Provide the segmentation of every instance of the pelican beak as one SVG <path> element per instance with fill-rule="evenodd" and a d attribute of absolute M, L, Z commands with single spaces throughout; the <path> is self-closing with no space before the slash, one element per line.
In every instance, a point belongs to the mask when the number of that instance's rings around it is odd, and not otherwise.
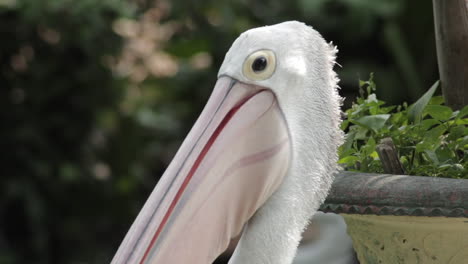
<path fill-rule="evenodd" d="M 291 144 L 287 125 L 274 93 L 267 88 L 242 83 L 226 76 L 221 76 L 218 80 L 211 96 L 203 111 L 139 214 L 114 257 L 112 263 L 211 263 L 227 248 L 229 241 L 240 233 L 244 225 L 271 195 L 277 190 L 288 171 L 291 155 Z"/>

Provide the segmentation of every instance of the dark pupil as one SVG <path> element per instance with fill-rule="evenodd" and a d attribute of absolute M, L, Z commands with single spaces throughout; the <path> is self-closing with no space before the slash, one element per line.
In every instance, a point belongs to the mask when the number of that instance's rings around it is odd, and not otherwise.
<path fill-rule="evenodd" d="M 263 56 L 259 56 L 261 57 L 256 58 L 252 65 L 252 69 L 254 72 L 258 72 L 262 71 L 266 68 L 267 64 L 267 59 Z"/>

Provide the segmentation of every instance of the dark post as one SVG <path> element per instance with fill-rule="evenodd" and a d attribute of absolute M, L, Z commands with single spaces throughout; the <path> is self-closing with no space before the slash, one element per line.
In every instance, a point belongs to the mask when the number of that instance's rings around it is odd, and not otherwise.
<path fill-rule="evenodd" d="M 468 104 L 468 0 L 433 0 L 434 17 L 436 41 L 438 64 L 443 94 L 447 105 L 457 110 Z"/>
<path fill-rule="evenodd" d="M 378 154 L 383 167 L 385 173 L 392 174 L 405 174 L 403 167 L 399 159 L 398 153 L 392 139 L 389 137 L 387 138 L 383 138 L 380 143 L 376 148 Z"/>

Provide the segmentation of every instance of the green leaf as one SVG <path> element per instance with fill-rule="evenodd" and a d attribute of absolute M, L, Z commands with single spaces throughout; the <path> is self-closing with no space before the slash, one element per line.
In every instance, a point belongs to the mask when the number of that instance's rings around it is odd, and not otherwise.
<path fill-rule="evenodd" d="M 426 133 L 426 136 L 430 138 L 437 138 L 441 136 L 447 129 L 445 126 L 441 125 L 438 126 L 433 128 Z"/>
<path fill-rule="evenodd" d="M 342 146 L 343 152 L 347 151 L 347 150 L 351 149 L 353 143 L 356 135 L 356 131 L 351 131 L 345 135 L 345 141 L 343 145 Z"/>
<path fill-rule="evenodd" d="M 355 163 L 358 159 L 358 157 L 354 156 L 347 156 L 343 158 L 338 161 L 339 164 L 349 164 L 351 165 Z"/>
<path fill-rule="evenodd" d="M 421 121 L 420 126 L 421 124 L 421 129 L 426 131 L 427 130 L 428 130 L 436 125 L 438 125 L 441 123 L 438 120 L 434 119 L 425 119 Z"/>
<path fill-rule="evenodd" d="M 424 141 L 430 142 L 433 144 L 434 144 L 440 141 L 440 137 L 446 132 L 446 127 L 442 125 L 440 125 L 433 128 L 426 132 L 424 137 Z"/>
<path fill-rule="evenodd" d="M 367 82 L 362 80 L 359 80 L 359 86 L 360 88 L 364 86 L 364 84 L 365 86 Z"/>
<path fill-rule="evenodd" d="M 344 152 L 343 147 L 342 145 L 339 149 L 339 159 L 341 159 L 347 156 L 351 156 L 355 154 L 356 152 L 357 151 L 353 148 L 349 149 L 345 151 Z"/>
<path fill-rule="evenodd" d="M 457 140 L 458 144 L 464 148 L 467 148 L 468 150 L 468 136 L 464 136 L 463 138 L 458 140 L 458 142 Z"/>
<path fill-rule="evenodd" d="M 427 105 L 425 108 L 424 112 L 430 115 L 434 118 L 438 120 L 443 121 L 447 120 L 451 118 L 453 112 L 451 108 L 446 106 L 438 105 Z"/>
<path fill-rule="evenodd" d="M 349 123 L 349 120 L 345 119 L 347 120 L 343 120 L 340 126 L 341 130 L 345 131 L 348 127 Z"/>
<path fill-rule="evenodd" d="M 374 138 L 372 137 L 370 137 L 366 143 L 367 144 L 363 146 L 361 150 L 365 157 L 369 156 L 375 151 L 376 147 L 376 142 Z"/>
<path fill-rule="evenodd" d="M 440 162 L 435 152 L 436 151 L 430 150 L 425 150 L 424 152 L 431 161 L 436 165 L 438 165 Z"/>
<path fill-rule="evenodd" d="M 431 105 L 441 105 L 444 103 L 444 99 L 443 96 L 433 96 L 429 102 L 428 104 Z"/>
<path fill-rule="evenodd" d="M 367 139 L 368 132 L 371 131 L 367 128 L 362 126 L 357 125 L 353 126 L 356 127 L 355 132 L 356 130 L 355 140 L 363 140 Z"/>
<path fill-rule="evenodd" d="M 385 124 L 386 121 L 390 118 L 390 114 L 380 114 L 382 115 L 377 115 L 365 116 L 355 120 L 350 121 L 360 126 L 362 126 L 372 130 L 376 132 L 382 128 Z"/>
<path fill-rule="evenodd" d="M 454 151 L 444 146 L 437 148 L 435 152 L 437 156 L 440 163 L 453 163 L 453 158 L 455 158 L 455 154 Z"/>
<path fill-rule="evenodd" d="M 413 123 L 418 123 L 421 121 L 423 112 L 425 107 L 426 107 L 433 95 L 439 86 L 439 81 L 436 81 L 428 91 L 412 105 L 410 107 L 408 112 L 410 121 Z"/>
<path fill-rule="evenodd" d="M 395 106 L 390 106 L 386 107 L 381 107 L 380 110 L 382 114 L 386 114 L 389 113 L 397 107 Z"/>
<path fill-rule="evenodd" d="M 419 152 L 423 152 L 429 150 L 427 149 L 432 149 L 432 145 L 433 145 L 431 141 L 429 140 L 425 140 L 418 142 L 416 145 L 416 151 Z"/>
<path fill-rule="evenodd" d="M 464 116 L 468 116 L 468 105 L 466 106 L 459 111 L 456 117 L 456 119 L 460 119 L 466 117 Z"/>
<path fill-rule="evenodd" d="M 468 118 L 463 118 L 465 119 L 459 119 L 455 120 L 455 124 L 460 125 L 468 125 Z"/>
<path fill-rule="evenodd" d="M 453 166 L 451 165 L 453 164 L 443 164 L 442 166 L 441 164 L 438 168 L 442 170 L 447 169 Z"/>
<path fill-rule="evenodd" d="M 369 156 L 373 158 L 375 160 L 377 160 L 379 157 L 377 151 L 373 151 Z"/>
<path fill-rule="evenodd" d="M 407 117 L 406 112 L 396 112 L 398 113 L 393 113 L 391 117 L 391 121 L 392 125 L 397 126 L 397 127 L 402 125 L 407 121 Z"/>
<path fill-rule="evenodd" d="M 456 140 L 463 137 L 465 132 L 465 126 L 460 125 L 451 128 L 447 137 L 448 140 Z"/>

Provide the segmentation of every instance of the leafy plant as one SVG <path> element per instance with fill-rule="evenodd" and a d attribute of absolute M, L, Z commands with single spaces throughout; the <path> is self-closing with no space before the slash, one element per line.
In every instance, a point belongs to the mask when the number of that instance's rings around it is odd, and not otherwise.
<path fill-rule="evenodd" d="M 342 122 L 342 129 L 347 132 L 345 143 L 340 147 L 340 163 L 348 170 L 383 173 L 383 169 L 375 146 L 384 138 L 391 137 L 399 153 L 399 158 L 407 174 L 414 175 L 456 178 L 468 178 L 468 105 L 459 111 L 454 111 L 443 103 L 443 97 L 433 95 L 439 86 L 439 82 L 435 83 L 423 96 L 410 106 L 405 103 L 397 106 L 385 106 L 385 102 L 378 99 L 375 94 L 376 87 L 372 73 L 368 81 L 360 81 L 360 95 L 351 108 L 346 111 L 347 118 Z"/>

